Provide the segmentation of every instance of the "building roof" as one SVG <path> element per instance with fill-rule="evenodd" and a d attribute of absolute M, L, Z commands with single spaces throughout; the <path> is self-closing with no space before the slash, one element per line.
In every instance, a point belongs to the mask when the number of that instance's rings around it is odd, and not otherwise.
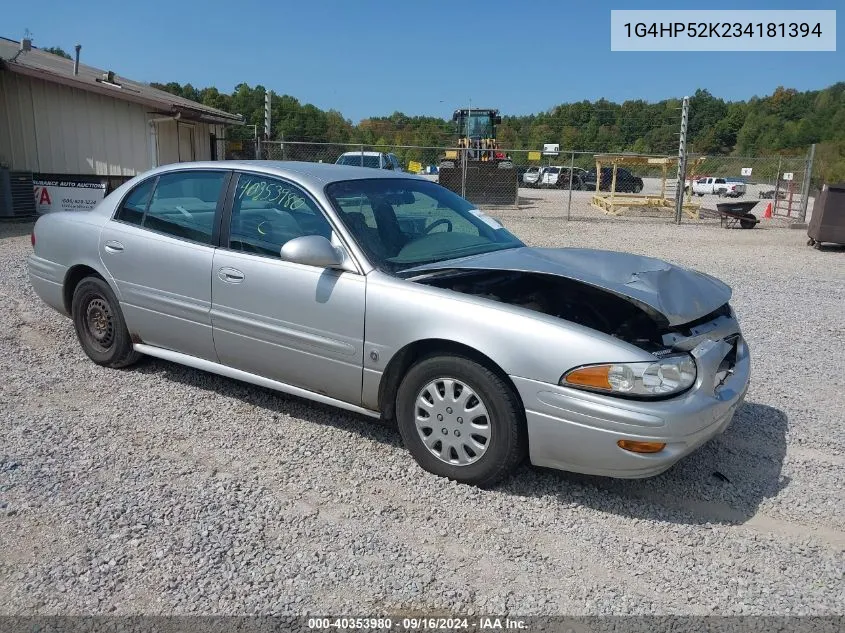
<path fill-rule="evenodd" d="M 97 68 L 80 63 L 78 73 L 74 75 L 74 60 L 61 57 L 33 47 L 28 51 L 21 50 L 20 42 L 0 37 L 0 69 L 108 96 L 113 98 L 142 104 L 160 114 L 177 115 L 186 120 L 223 124 L 234 124 L 243 122 L 243 117 L 201 104 Z"/>

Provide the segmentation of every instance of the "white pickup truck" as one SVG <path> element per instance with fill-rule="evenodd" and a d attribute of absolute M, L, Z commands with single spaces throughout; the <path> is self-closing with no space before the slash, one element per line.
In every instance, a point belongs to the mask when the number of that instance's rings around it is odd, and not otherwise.
<path fill-rule="evenodd" d="M 708 194 L 729 197 L 742 197 L 746 192 L 746 186 L 744 182 L 724 178 L 712 177 L 706 177 L 697 179 L 691 183 L 692 193 L 701 196 Z M 690 184 L 688 181 L 686 187 L 689 191 Z"/>

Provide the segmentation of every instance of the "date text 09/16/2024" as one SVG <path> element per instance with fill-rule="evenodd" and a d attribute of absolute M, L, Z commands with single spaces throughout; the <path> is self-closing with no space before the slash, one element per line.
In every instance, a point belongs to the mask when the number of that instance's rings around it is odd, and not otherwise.
<path fill-rule="evenodd" d="M 316 630 L 366 630 L 370 631 L 387 630 L 418 631 L 433 630 L 454 631 L 467 630 L 527 630 L 527 624 L 524 620 L 518 619 L 495 617 L 464 618 L 412 617 L 394 620 L 390 618 L 378 617 L 365 618 L 345 617 L 320 617 L 308 619 L 308 628 Z"/>

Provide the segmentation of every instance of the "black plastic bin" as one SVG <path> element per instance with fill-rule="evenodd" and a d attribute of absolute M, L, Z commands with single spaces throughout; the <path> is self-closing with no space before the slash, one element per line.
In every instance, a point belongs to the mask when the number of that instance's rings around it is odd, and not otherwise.
<path fill-rule="evenodd" d="M 823 242 L 829 242 L 839 244 L 845 244 L 845 182 L 834 185 L 826 185 L 816 200 L 808 227 L 808 245 L 816 246 Z"/>

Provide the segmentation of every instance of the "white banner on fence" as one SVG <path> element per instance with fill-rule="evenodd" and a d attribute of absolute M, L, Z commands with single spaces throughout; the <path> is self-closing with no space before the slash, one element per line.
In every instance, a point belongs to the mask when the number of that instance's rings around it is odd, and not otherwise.
<path fill-rule="evenodd" d="M 33 179 L 34 193 L 37 213 L 41 214 L 59 211 L 87 211 L 92 209 L 105 197 L 106 184 L 102 182 L 94 182 L 69 179 L 55 180 L 47 180 Z"/>
<path fill-rule="evenodd" d="M 751 176 L 752 174 L 752 168 L 750 167 L 745 167 L 741 168 L 741 175 L 744 176 Z"/>

